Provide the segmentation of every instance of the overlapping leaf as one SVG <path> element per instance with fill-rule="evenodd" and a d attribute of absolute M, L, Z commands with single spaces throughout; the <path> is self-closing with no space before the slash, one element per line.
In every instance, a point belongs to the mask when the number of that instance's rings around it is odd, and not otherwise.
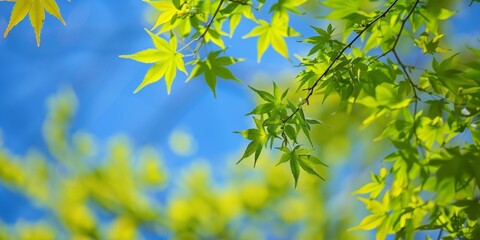
<path fill-rule="evenodd" d="M 210 53 L 205 59 L 201 60 L 195 60 L 189 64 L 196 66 L 191 70 L 191 74 L 187 80 L 188 82 L 193 78 L 203 74 L 206 82 L 216 97 L 216 89 L 217 77 L 227 80 L 239 81 L 231 72 L 226 66 L 227 66 L 243 60 L 227 56 L 219 56 L 222 51 L 216 51 Z"/>
<path fill-rule="evenodd" d="M 280 18 L 284 19 L 286 23 L 287 22 L 289 21 L 288 11 L 298 14 L 301 14 L 297 7 L 308 1 L 306 0 L 279 0 L 279 1 L 271 6 L 270 11 L 270 12 L 274 12 L 274 16 Z"/>
<path fill-rule="evenodd" d="M 176 16 L 179 11 L 175 5 L 173 4 L 171 0 L 153 1 L 145 0 L 145 2 L 146 2 L 152 6 L 157 10 L 160 12 L 157 19 L 155 25 L 154 23 L 153 29 L 155 29 L 161 26 L 166 23 L 171 22 Z"/>
<path fill-rule="evenodd" d="M 318 172 L 317 167 L 321 165 L 328 166 L 312 154 L 313 149 L 307 149 L 303 148 L 297 142 L 297 138 L 300 132 L 303 132 L 307 139 L 311 142 L 309 134 L 310 128 L 310 124 L 317 124 L 322 123 L 316 120 L 306 118 L 301 109 L 300 113 L 287 120 L 289 115 L 288 108 L 292 112 L 296 111 L 296 107 L 290 102 L 284 103 L 288 90 L 283 91 L 273 82 L 273 93 L 257 89 L 250 86 L 250 89 L 266 102 L 261 104 L 246 115 L 258 115 L 254 119 L 257 129 L 250 129 L 239 132 L 246 139 L 252 140 L 248 146 L 241 160 L 255 153 L 255 164 L 263 146 L 270 142 L 271 149 L 275 140 L 280 138 L 281 146 L 277 148 L 283 152 L 277 165 L 287 162 L 289 162 L 292 174 L 295 182 L 295 186 L 297 186 L 300 173 L 300 168 L 308 173 L 324 179 Z"/>
<path fill-rule="evenodd" d="M 319 165 L 327 166 L 326 164 L 316 157 L 311 154 L 312 149 L 302 149 L 298 144 L 295 148 L 291 149 L 285 147 L 279 148 L 283 153 L 277 165 L 281 164 L 288 161 L 290 162 L 291 171 L 295 181 L 295 187 L 297 186 L 300 172 L 300 168 L 308 173 L 316 176 L 323 180 L 324 179 L 318 172 L 315 168 Z"/>

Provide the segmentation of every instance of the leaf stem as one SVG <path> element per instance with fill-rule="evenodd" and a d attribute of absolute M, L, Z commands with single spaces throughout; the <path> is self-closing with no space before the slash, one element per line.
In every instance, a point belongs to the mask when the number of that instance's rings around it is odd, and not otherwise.
<path fill-rule="evenodd" d="M 193 39 L 178 50 L 177 49 L 177 53 L 178 53 L 184 50 L 194 43 L 204 38 L 214 21 L 217 15 L 221 8 L 221 7 L 225 0 L 220 0 L 219 4 L 212 16 L 212 17 L 209 21 L 205 26 L 205 30 L 197 37 Z"/>

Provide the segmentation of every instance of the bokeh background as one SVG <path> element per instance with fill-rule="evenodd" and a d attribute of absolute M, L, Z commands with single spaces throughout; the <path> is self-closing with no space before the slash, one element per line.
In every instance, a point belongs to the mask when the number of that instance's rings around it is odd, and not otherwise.
<path fill-rule="evenodd" d="M 303 175 L 296 190 L 287 166 L 272 167 L 277 157 L 274 152 L 264 154 L 255 170 L 250 161 L 235 165 L 247 143 L 236 131 L 248 128 L 253 123 L 245 114 L 253 108 L 256 100 L 246 85 L 270 88 L 273 80 L 285 88 L 289 86 L 297 71 L 295 59 L 285 60 L 269 48 L 260 64 L 256 62 L 256 39 L 240 39 L 254 24 L 243 19 L 233 39 L 226 41 L 228 55 L 247 59 L 231 67 L 232 71 L 243 83 L 219 81 L 216 99 L 201 78 L 185 83 L 186 76 L 179 74 L 173 85 L 171 94 L 167 96 L 164 82 L 159 82 L 146 87 L 136 94 L 132 94 L 150 66 L 117 57 L 122 54 L 129 54 L 151 47 L 151 41 L 143 28 L 151 28 L 155 13 L 149 5 L 142 1 L 85 0 L 71 2 L 59 1 L 62 14 L 67 23 L 66 27 L 47 14 L 40 47 L 36 46 L 33 31 L 27 19 L 15 27 L 6 39 L 0 38 L 0 233 L 0 239 L 18 238 L 29 239 L 90 239 L 94 238 L 113 239 L 233 239 L 370 239 L 371 233 L 346 231 L 357 224 L 365 212 L 360 202 L 350 193 L 368 181 L 370 171 L 378 171 L 382 166 L 381 158 L 390 152 L 385 142 L 372 144 L 371 140 L 377 133 L 375 128 L 359 130 L 358 126 L 363 116 L 361 111 L 348 115 L 335 111 L 337 101 L 333 98 L 322 105 L 311 104 L 312 115 L 319 118 L 329 126 L 314 129 L 313 138 L 323 159 L 330 167 L 324 171 L 326 182 Z M 463 1 L 453 9 L 461 10 L 446 28 L 449 38 L 449 47 L 456 51 L 460 41 L 479 47 L 479 4 L 467 7 L 469 1 Z M 293 27 L 306 36 L 314 34 L 308 25 L 325 26 L 328 22 L 319 18 L 325 11 L 311 2 L 304 10 L 313 13 L 313 19 L 298 15 L 292 18 Z M 0 2 L 0 30 L 5 30 L 13 3 Z M 288 39 L 290 54 L 305 54 L 309 46 L 297 42 L 300 38 Z M 413 52 L 410 60 L 413 64 L 420 53 Z"/>

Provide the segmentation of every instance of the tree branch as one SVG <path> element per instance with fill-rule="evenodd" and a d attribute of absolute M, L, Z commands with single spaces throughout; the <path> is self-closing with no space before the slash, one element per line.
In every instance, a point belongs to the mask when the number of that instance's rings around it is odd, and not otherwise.
<path fill-rule="evenodd" d="M 309 102 L 309 98 L 313 95 L 315 89 L 318 85 L 321 80 L 325 77 L 333 66 L 340 58 L 346 50 L 352 46 L 361 36 L 361 35 L 375 23 L 382 18 L 395 6 L 398 1 L 399 0 L 395 0 L 387 9 L 374 19 L 370 22 L 358 33 L 357 33 L 356 37 L 349 42 L 337 55 L 334 59 L 325 70 L 319 78 L 315 81 L 313 85 L 308 88 L 308 93 L 306 97 L 299 104 L 295 111 L 292 112 L 286 119 L 282 120 L 283 125 L 296 114 L 298 113 L 298 112 L 304 104 Z"/>
<path fill-rule="evenodd" d="M 410 10 L 405 18 L 401 20 L 401 26 L 399 32 L 398 32 L 395 40 L 394 43 L 391 48 L 387 51 L 383 53 L 374 59 L 379 59 L 383 57 L 394 50 L 395 50 L 400 38 L 407 21 L 408 21 L 409 17 L 413 14 L 414 10 L 418 4 L 420 0 L 416 0 L 416 1 Z"/>
<path fill-rule="evenodd" d="M 418 137 L 416 131 L 416 122 L 415 118 L 417 114 L 418 110 L 418 102 L 420 99 L 417 92 L 417 86 L 413 81 L 409 74 L 407 69 L 405 65 L 401 60 L 395 49 L 393 48 L 391 51 L 394 55 L 398 63 L 401 67 L 410 85 L 411 85 L 414 96 L 413 95 L 414 101 L 414 106 L 413 123 L 413 127 L 412 125 L 414 135 L 417 140 L 418 140 Z"/>
<path fill-rule="evenodd" d="M 437 236 L 437 240 L 440 240 L 443 233 L 443 229 L 444 228 L 440 229 L 438 235 Z"/>
<path fill-rule="evenodd" d="M 194 43 L 204 38 L 204 37 L 207 33 L 216 17 L 216 16 L 220 10 L 222 5 L 225 0 L 220 0 L 219 4 L 212 16 L 212 17 L 209 22 L 205 25 L 205 30 L 197 37 L 193 39 L 178 50 L 177 49 L 177 53 L 178 53 L 184 50 Z"/>
<path fill-rule="evenodd" d="M 418 111 L 418 101 L 420 100 L 419 96 L 417 92 L 418 87 L 413 81 L 408 72 L 407 67 L 402 61 L 396 51 L 396 47 L 401 37 L 401 35 L 408 20 L 413 13 L 418 4 L 420 0 L 416 0 L 406 16 L 401 20 L 401 24 L 400 29 L 396 36 L 395 40 L 391 48 L 387 51 L 375 58 L 377 60 L 385 56 L 390 53 L 392 53 L 401 67 L 408 81 L 412 88 L 414 101 L 413 126 L 412 125 L 414 135 L 416 140 L 418 140 L 418 136 L 416 132 L 416 120 L 415 118 Z"/>

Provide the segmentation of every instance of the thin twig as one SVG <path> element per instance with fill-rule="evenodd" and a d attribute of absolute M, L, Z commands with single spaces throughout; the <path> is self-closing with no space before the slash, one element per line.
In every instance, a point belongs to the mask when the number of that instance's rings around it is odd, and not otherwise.
<path fill-rule="evenodd" d="M 285 125 L 287 121 L 293 117 L 301 108 L 304 104 L 309 102 L 309 98 L 313 95 L 315 89 L 319 83 L 328 73 L 333 66 L 340 58 L 346 50 L 352 46 L 361 36 L 364 32 L 368 29 L 376 22 L 382 18 L 395 6 L 398 1 L 399 0 L 395 0 L 387 9 L 373 20 L 366 25 L 365 26 L 358 34 L 357 32 L 357 36 L 352 40 L 341 50 L 319 78 L 315 81 L 313 85 L 308 88 L 308 93 L 304 100 L 300 102 L 298 107 L 287 118 L 282 121 L 283 125 Z"/>
<path fill-rule="evenodd" d="M 437 240 L 440 240 L 443 233 L 443 228 L 439 230 L 439 233 L 437 237 Z"/>
<path fill-rule="evenodd" d="M 412 88 L 413 93 L 414 105 L 413 124 L 412 129 L 413 127 L 413 132 L 416 139 L 418 140 L 418 137 L 416 131 L 416 120 L 415 118 L 417 114 L 418 110 L 418 102 L 420 99 L 417 92 L 417 86 L 413 81 L 409 74 L 407 69 L 405 65 L 400 58 L 395 49 L 393 49 L 391 50 L 395 57 L 398 63 L 401 67 L 408 81 Z"/>
<path fill-rule="evenodd" d="M 415 65 L 410 65 L 406 64 L 405 66 L 408 68 L 410 68 L 410 70 L 414 69 L 413 70 L 417 69 L 416 70 L 430 71 L 426 68 L 419 67 Z M 409 71 L 411 72 L 413 71 L 411 71 Z"/>
<path fill-rule="evenodd" d="M 216 17 L 216 16 L 220 10 L 222 5 L 225 0 L 220 0 L 219 4 L 214 13 L 212 16 L 212 17 L 205 27 L 205 29 L 197 38 L 193 39 L 178 50 L 177 49 L 177 53 L 178 53 L 184 50 L 194 43 L 204 38 L 204 37 L 207 33 Z"/>
<path fill-rule="evenodd" d="M 413 14 L 414 10 L 418 4 L 420 0 L 416 0 L 416 1 L 410 10 L 405 18 L 401 20 L 401 24 L 400 29 L 391 48 L 387 51 L 383 53 L 374 59 L 378 59 L 383 57 L 394 50 L 396 47 L 398 43 L 406 23 L 412 14 Z"/>
<path fill-rule="evenodd" d="M 413 93 L 414 105 L 413 121 L 412 126 L 413 132 L 416 142 L 418 142 L 417 128 L 416 124 L 416 120 L 415 118 L 418 112 L 418 101 L 420 100 L 419 96 L 417 92 L 418 87 L 413 81 L 408 72 L 407 67 L 402 61 L 396 51 L 396 48 L 401 37 L 401 35 L 408 20 L 412 15 L 420 0 L 416 0 L 406 16 L 402 19 L 400 29 L 391 48 L 387 51 L 380 55 L 376 58 L 377 60 L 382 57 L 392 52 L 394 55 L 398 63 L 401 67 L 408 81 L 412 88 Z"/>

